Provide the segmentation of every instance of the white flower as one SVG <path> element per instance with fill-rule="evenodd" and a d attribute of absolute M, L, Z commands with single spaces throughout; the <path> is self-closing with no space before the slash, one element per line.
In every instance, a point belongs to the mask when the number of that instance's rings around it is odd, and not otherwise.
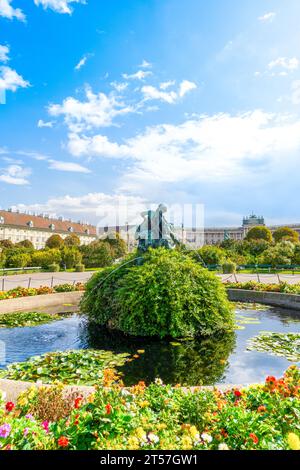
<path fill-rule="evenodd" d="M 149 432 L 147 438 L 148 436 L 148 439 L 150 442 L 155 444 L 159 442 L 159 437 L 153 433 L 151 432 Z"/>
<path fill-rule="evenodd" d="M 121 395 L 124 396 L 128 396 L 132 394 L 127 390 L 124 388 L 121 390 Z"/>
<path fill-rule="evenodd" d="M 220 445 L 219 443 L 218 450 L 224 451 L 227 450 L 229 450 L 229 448 L 226 443 L 221 443 Z"/>
<path fill-rule="evenodd" d="M 163 385 L 163 381 L 159 378 L 156 378 L 155 380 L 155 384 L 158 385 Z"/>
<path fill-rule="evenodd" d="M 5 401 L 6 399 L 6 395 L 7 397 L 6 392 L 2 391 L 1 391 L 0 390 L 2 400 Z"/>
<path fill-rule="evenodd" d="M 208 443 L 211 443 L 213 439 L 212 436 L 208 435 L 210 434 L 204 433 L 201 436 L 202 440 Z"/>

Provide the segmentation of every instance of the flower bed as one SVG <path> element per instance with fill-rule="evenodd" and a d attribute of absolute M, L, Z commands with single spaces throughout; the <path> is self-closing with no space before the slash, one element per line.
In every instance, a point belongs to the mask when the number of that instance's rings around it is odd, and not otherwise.
<path fill-rule="evenodd" d="M 287 283 L 273 284 L 266 284 L 253 281 L 248 281 L 250 282 L 238 283 L 224 282 L 226 288 L 235 289 L 239 289 L 255 291 L 262 292 L 273 292 L 293 294 L 300 294 L 300 284 L 296 284 L 292 285 Z"/>
<path fill-rule="evenodd" d="M 189 390 L 178 387 L 165 386 L 158 380 L 147 388 L 143 382 L 129 389 L 124 389 L 111 370 L 106 370 L 104 374 L 103 386 L 99 387 L 94 394 L 85 398 L 74 392 L 64 393 L 62 385 L 48 388 L 31 389 L 19 397 L 18 404 L 2 402 L 0 409 L 0 448 L 22 450 L 58 449 L 77 450 L 123 449 L 134 450 L 140 449 L 187 450 L 193 449 L 208 450 L 215 449 L 224 450 L 291 449 L 300 450 L 300 429 L 299 425 L 300 407 L 299 391 L 300 387 L 300 370 L 293 365 L 280 380 L 269 376 L 263 386 L 252 386 L 243 390 L 232 389 L 224 393 L 218 390 Z"/>
<path fill-rule="evenodd" d="M 41 286 L 37 288 L 30 288 L 18 287 L 14 289 L 7 291 L 0 291 L 0 301 L 3 300 L 18 298 L 31 296 L 42 295 L 50 294 L 55 293 L 72 292 L 77 291 L 84 291 L 86 286 L 82 283 L 77 283 L 75 284 L 66 284 L 58 285 L 53 287 Z"/>

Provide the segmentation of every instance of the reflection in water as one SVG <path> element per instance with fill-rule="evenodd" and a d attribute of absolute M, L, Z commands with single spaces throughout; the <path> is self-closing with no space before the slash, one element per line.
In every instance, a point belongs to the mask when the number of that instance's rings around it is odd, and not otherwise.
<path fill-rule="evenodd" d="M 86 344 L 95 349 L 111 349 L 116 352 L 128 352 L 134 354 L 141 348 L 145 351 L 138 359 L 125 365 L 122 369 L 125 385 L 131 385 L 142 379 L 149 383 L 159 377 L 166 383 L 187 385 L 202 384 L 211 384 L 222 381 L 225 369 L 228 365 L 228 358 L 234 349 L 236 336 L 234 332 L 217 337 L 179 342 L 173 342 L 153 340 L 142 338 L 138 339 L 126 336 L 120 333 L 109 331 L 95 325 L 87 325 L 81 329 L 80 336 L 82 343 Z"/>
<path fill-rule="evenodd" d="M 100 327 L 89 325 L 84 318 L 76 315 L 55 322 L 34 327 L 29 327 L 10 329 L 0 328 L 0 344 L 5 346 L 6 355 L 4 363 L 0 367 L 6 367 L 9 363 L 25 361 L 30 357 L 48 352 L 91 348 L 136 354 L 138 349 L 146 351 L 139 358 L 125 365 L 122 369 L 125 385 L 131 385 L 140 380 L 144 380 L 149 383 L 159 376 L 165 383 L 193 385 L 212 385 L 222 383 L 240 383 L 244 384 L 263 381 L 267 375 L 280 376 L 291 363 L 283 357 L 273 356 L 255 351 L 247 351 L 248 341 L 262 331 L 280 332 L 285 333 L 290 332 L 295 333 L 300 331 L 299 313 L 278 309 L 270 309 L 266 307 L 266 311 L 255 311 L 251 309 L 236 310 L 238 315 L 244 317 L 243 328 L 225 336 L 181 342 L 177 341 L 171 342 L 146 338 L 132 338 L 116 332 L 111 332 Z"/>

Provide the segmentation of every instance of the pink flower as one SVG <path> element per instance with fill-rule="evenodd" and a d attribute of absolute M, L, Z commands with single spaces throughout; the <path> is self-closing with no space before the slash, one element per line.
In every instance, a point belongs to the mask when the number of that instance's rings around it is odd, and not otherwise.
<path fill-rule="evenodd" d="M 0 427 L 0 437 L 2 438 L 6 438 L 10 435 L 11 429 L 11 428 L 10 424 L 6 423 L 1 426 Z"/>
<path fill-rule="evenodd" d="M 26 438 L 27 434 L 28 436 L 29 428 L 25 428 L 23 433 Z"/>
<path fill-rule="evenodd" d="M 47 432 L 45 433 L 49 433 L 49 422 L 47 421 L 43 421 L 42 424 L 43 429 Z"/>

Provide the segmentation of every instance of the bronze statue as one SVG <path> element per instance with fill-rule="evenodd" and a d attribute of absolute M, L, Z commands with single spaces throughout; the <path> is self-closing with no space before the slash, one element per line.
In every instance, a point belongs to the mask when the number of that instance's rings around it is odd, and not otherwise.
<path fill-rule="evenodd" d="M 141 251 L 146 251 L 150 247 L 154 248 L 161 247 L 172 249 L 180 243 L 176 236 L 173 225 L 167 221 L 164 215 L 167 211 L 167 207 L 163 204 L 160 204 L 155 212 L 151 210 L 142 212 L 143 221 L 136 229 L 135 239 L 138 240 L 138 249 Z"/>

